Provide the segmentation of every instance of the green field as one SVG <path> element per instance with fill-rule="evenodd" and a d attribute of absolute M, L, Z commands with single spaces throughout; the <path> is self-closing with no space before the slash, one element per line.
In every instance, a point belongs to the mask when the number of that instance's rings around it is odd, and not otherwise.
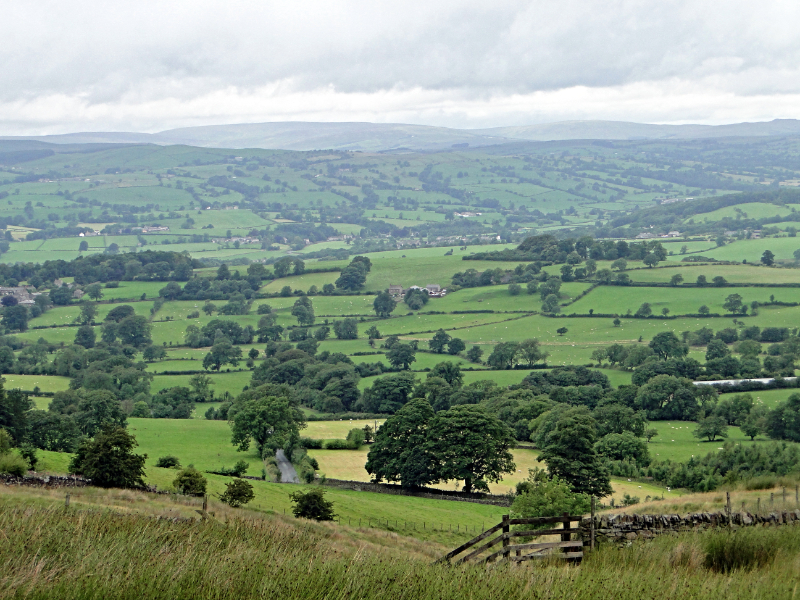
<path fill-rule="evenodd" d="M 749 305 L 753 301 L 768 302 L 773 294 L 776 301 L 789 302 L 800 302 L 800 288 L 717 288 L 713 287 L 695 288 L 652 288 L 636 287 L 627 289 L 621 294 L 618 287 L 600 286 L 568 307 L 564 312 L 588 313 L 591 308 L 597 313 L 607 313 L 624 315 L 628 311 L 635 313 L 642 303 L 647 302 L 651 304 L 653 314 L 660 314 L 663 308 L 668 308 L 672 315 L 697 313 L 700 306 L 706 305 L 712 313 L 727 314 L 723 306 L 727 296 L 736 293 L 740 295 L 744 303 Z"/>
<path fill-rule="evenodd" d="M 626 271 L 633 282 L 653 283 L 651 282 L 667 283 L 676 274 L 682 275 L 684 284 L 694 284 L 700 275 L 706 276 L 708 282 L 712 281 L 713 277 L 722 276 L 730 283 L 779 284 L 795 284 L 800 283 L 800 277 L 795 269 L 771 268 L 756 264 L 726 265 L 703 264 L 694 266 L 690 263 L 684 263 L 677 266 L 671 266 L 667 268 L 648 268 L 630 269 Z"/>
<path fill-rule="evenodd" d="M 723 208 L 710 212 L 697 214 L 691 218 L 697 221 L 717 221 L 723 218 L 735 218 L 739 215 L 744 218 L 760 218 L 778 216 L 785 216 L 794 212 L 789 207 L 764 203 L 743 203 L 738 205 Z"/>

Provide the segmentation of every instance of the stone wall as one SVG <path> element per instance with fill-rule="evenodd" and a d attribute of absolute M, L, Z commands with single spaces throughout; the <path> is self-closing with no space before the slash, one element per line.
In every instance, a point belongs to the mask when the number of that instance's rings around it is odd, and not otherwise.
<path fill-rule="evenodd" d="M 22 485 L 36 487 L 45 487 L 49 488 L 56 487 L 84 487 L 91 484 L 91 482 L 81 477 L 71 476 L 47 475 L 28 475 L 21 477 L 5 474 L 0 474 L 0 483 L 6 485 Z"/>
<path fill-rule="evenodd" d="M 446 500 L 477 503 L 506 507 L 511 505 L 511 500 L 508 496 L 477 493 L 468 493 L 428 488 L 409 489 L 398 485 L 342 480 L 327 478 L 318 482 L 325 486 L 360 491 L 389 494 L 413 496 L 441 500 Z"/>
<path fill-rule="evenodd" d="M 707 512 L 682 515 L 675 514 L 659 515 L 620 514 L 612 515 L 595 515 L 595 541 L 627 542 L 639 539 L 649 539 L 661 534 L 675 534 L 688 531 L 699 531 L 713 527 L 730 526 L 734 528 L 745 526 L 795 524 L 800 523 L 800 509 L 755 514 L 747 512 L 735 512 L 731 514 L 730 520 L 725 512 Z M 591 518 L 584 518 L 581 523 L 582 536 L 585 541 L 590 539 Z"/>

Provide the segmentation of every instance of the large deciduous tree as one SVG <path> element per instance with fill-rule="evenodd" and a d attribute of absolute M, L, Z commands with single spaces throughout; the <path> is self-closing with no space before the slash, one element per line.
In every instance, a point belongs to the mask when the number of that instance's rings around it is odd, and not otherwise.
<path fill-rule="evenodd" d="M 416 361 L 415 354 L 415 350 L 410 344 L 398 343 L 392 346 L 390 350 L 386 353 L 386 357 L 393 368 L 407 370 L 412 363 Z"/>
<path fill-rule="evenodd" d="M 28 311 L 26 307 L 18 304 L 19 305 L 9 306 L 3 309 L 2 314 L 2 326 L 9 330 L 14 330 L 22 332 L 27 330 L 28 326 Z"/>
<path fill-rule="evenodd" d="M 425 448 L 434 458 L 440 480 L 464 480 L 464 492 L 471 492 L 476 489 L 488 492 L 488 482 L 500 482 L 503 473 L 514 472 L 515 464 L 510 450 L 515 444 L 515 438 L 512 430 L 504 423 L 494 416 L 475 406 L 469 405 L 460 405 L 439 413 L 432 419 Z"/>
<path fill-rule="evenodd" d="M 523 361 L 527 362 L 529 367 L 533 368 L 536 363 L 545 360 L 549 354 L 541 349 L 539 339 L 533 338 L 524 340 L 518 344 L 518 355 Z"/>
<path fill-rule="evenodd" d="M 516 364 L 519 348 L 519 344 L 515 342 L 501 342 L 495 346 L 492 353 L 487 359 L 487 364 L 494 369 L 511 369 Z"/>
<path fill-rule="evenodd" d="M 365 468 L 375 481 L 399 481 L 403 487 L 425 486 L 439 480 L 435 467 L 434 457 L 426 447 L 429 425 L 435 414 L 429 403 L 424 399 L 414 399 L 404 406 L 393 416 L 387 419 L 377 432 L 368 454 L 368 458 Z"/>
<path fill-rule="evenodd" d="M 242 349 L 238 346 L 234 346 L 227 337 L 221 336 L 215 342 L 210 351 L 204 358 L 203 363 L 203 368 L 219 371 L 222 365 L 227 364 L 237 366 L 242 356 Z"/>
<path fill-rule="evenodd" d="M 229 410 L 229 421 L 232 431 L 232 444 L 240 451 L 248 451 L 251 441 L 255 442 L 260 453 L 265 457 L 265 450 L 275 450 L 284 446 L 288 442 L 299 438 L 299 430 L 306 426 L 303 414 L 293 401 L 285 397 L 260 395 L 257 388 L 248 400 L 237 401 Z"/>
<path fill-rule="evenodd" d="M 333 327 L 335 336 L 339 339 L 357 339 L 358 335 L 358 327 L 356 319 L 352 318 L 347 318 L 342 320 L 338 320 L 334 322 Z"/>
<path fill-rule="evenodd" d="M 134 315 L 125 318 L 118 323 L 115 329 L 116 336 L 123 345 L 130 345 L 139 348 L 151 344 L 151 325 L 144 316 Z"/>
<path fill-rule="evenodd" d="M 429 342 L 429 347 L 432 352 L 442 354 L 445 350 L 447 345 L 451 338 L 443 329 L 439 329 L 433 336 Z"/>
<path fill-rule="evenodd" d="M 292 316 L 296 317 L 300 326 L 307 327 L 313 325 L 315 320 L 315 316 L 313 306 L 311 299 L 306 296 L 302 296 L 296 300 L 291 311 Z"/>
<path fill-rule="evenodd" d="M 612 491 L 607 471 L 602 465 L 594 447 L 596 440 L 596 426 L 593 418 L 585 407 L 577 407 L 564 411 L 544 440 L 544 447 L 540 459 L 545 461 L 551 474 L 555 475 L 566 481 L 575 492 L 584 493 L 600 497 L 610 495 Z"/>
<path fill-rule="evenodd" d="M 679 340 L 675 334 L 671 331 L 664 331 L 655 335 L 649 344 L 649 347 L 663 360 L 673 357 L 684 357 L 688 352 L 688 346 Z"/>
<path fill-rule="evenodd" d="M 389 293 L 384 291 L 377 295 L 373 303 L 373 307 L 378 317 L 389 317 L 394 310 L 397 303 Z"/>
<path fill-rule="evenodd" d="M 84 441 L 78 448 L 70 463 L 69 472 L 91 479 L 93 485 L 100 487 L 112 487 L 129 488 L 144 487 L 144 466 L 147 455 L 138 455 L 133 453 L 133 449 L 138 445 L 134 436 L 121 427 L 107 427 L 101 431 L 91 440 Z"/>
<path fill-rule="evenodd" d="M 396 413 L 406 404 L 413 390 L 415 382 L 415 377 L 413 373 L 399 373 L 382 377 L 375 380 L 372 386 L 365 390 L 361 402 L 365 411 L 377 413 Z"/>

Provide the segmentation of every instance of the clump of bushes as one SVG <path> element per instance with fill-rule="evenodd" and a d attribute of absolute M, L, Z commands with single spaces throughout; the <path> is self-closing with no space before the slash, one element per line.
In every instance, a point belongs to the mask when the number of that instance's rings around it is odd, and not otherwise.
<path fill-rule="evenodd" d="M 156 463 L 156 467 L 163 468 L 180 468 L 180 462 L 178 458 L 172 455 L 168 455 L 159 458 Z"/>
<path fill-rule="evenodd" d="M 314 488 L 307 491 L 298 491 L 290 494 L 290 499 L 295 505 L 292 509 L 294 516 L 298 518 L 302 518 L 311 519 L 319 521 L 332 521 L 335 517 L 333 502 L 329 501 L 325 499 L 325 490 L 321 488 Z"/>
<path fill-rule="evenodd" d="M 322 449 L 331 450 L 351 450 L 358 449 L 359 446 L 352 442 L 348 440 L 344 439 L 330 439 L 322 441 Z"/>
<path fill-rule="evenodd" d="M 9 474 L 18 477 L 23 477 L 27 472 L 29 468 L 34 469 L 37 462 L 35 448 L 29 445 L 24 445 L 20 448 L 18 453 L 12 451 L 13 439 L 9 433 L 4 429 L 0 429 L 0 473 Z"/>
<path fill-rule="evenodd" d="M 263 476 L 265 480 L 269 479 L 272 483 L 277 483 L 281 482 L 281 472 L 277 465 L 277 461 L 274 455 L 264 457 L 264 463 Z"/>
<path fill-rule="evenodd" d="M 187 495 L 199 496 L 206 494 L 207 480 L 197 469 L 190 465 L 179 472 L 173 482 L 173 486 L 181 493 Z"/>
<path fill-rule="evenodd" d="M 223 502 L 234 508 L 236 508 L 250 502 L 255 496 L 253 491 L 253 487 L 248 481 L 238 478 L 226 484 L 226 491 L 218 498 Z"/>
<path fill-rule="evenodd" d="M 7 452 L 0 455 L 0 473 L 8 474 L 18 477 L 23 477 L 28 472 L 28 465 L 24 458 L 17 454 L 12 452 Z"/>
<path fill-rule="evenodd" d="M 300 447 L 307 449 L 322 449 L 323 445 L 323 440 L 305 437 L 301 437 L 298 442 Z"/>
<path fill-rule="evenodd" d="M 232 468 L 222 467 L 218 470 L 211 470 L 205 471 L 208 473 L 221 475 L 226 476 L 240 477 L 246 473 L 250 465 L 243 460 L 238 460 Z"/>
<path fill-rule="evenodd" d="M 292 464 L 294 465 L 300 479 L 306 483 L 314 483 L 316 472 L 319 468 L 318 462 L 315 458 L 308 456 L 306 449 L 301 447 L 295 447 L 290 454 Z"/>

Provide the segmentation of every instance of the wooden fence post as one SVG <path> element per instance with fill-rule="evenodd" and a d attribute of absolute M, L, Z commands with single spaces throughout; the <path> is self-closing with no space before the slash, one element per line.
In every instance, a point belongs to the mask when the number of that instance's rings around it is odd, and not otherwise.
<path fill-rule="evenodd" d="M 569 517 L 569 513 L 564 511 L 563 515 L 564 519 L 563 520 L 563 526 L 562 524 L 563 529 L 569 529 L 571 524 Z M 561 533 L 561 541 L 563 542 L 570 541 L 571 535 L 570 533 Z M 569 548 L 563 548 L 563 552 L 569 552 Z"/>
<path fill-rule="evenodd" d="M 796 504 L 799 508 L 800 506 L 800 485 L 796 485 Z"/>
<path fill-rule="evenodd" d="M 70 502 L 70 494 L 68 493 L 66 494 L 65 503 L 65 508 L 69 508 Z"/>
<path fill-rule="evenodd" d="M 759 496 L 757 499 L 757 511 L 756 509 L 757 514 L 760 514 L 760 510 L 761 500 Z"/>
<path fill-rule="evenodd" d="M 782 491 L 783 503 L 785 507 L 786 499 L 786 488 L 784 487 L 783 486 Z"/>
<path fill-rule="evenodd" d="M 509 515 L 502 515 L 502 532 L 504 536 L 502 543 L 503 548 L 509 547 L 510 543 L 510 539 L 506 536 L 510 532 L 509 519 L 510 519 Z M 505 550 L 502 555 L 504 559 L 508 559 L 509 555 L 509 551 Z"/>
<path fill-rule="evenodd" d="M 204 514 L 207 513 L 208 505 L 208 496 L 204 494 L 203 499 L 202 507 L 202 511 Z"/>
<path fill-rule="evenodd" d="M 591 498 L 591 512 L 590 535 L 590 549 L 594 551 L 595 545 L 595 498 L 593 495 Z"/>
<path fill-rule="evenodd" d="M 732 514 L 731 503 L 730 492 L 726 492 L 726 508 L 728 524 L 730 527 L 732 524 Z"/>

